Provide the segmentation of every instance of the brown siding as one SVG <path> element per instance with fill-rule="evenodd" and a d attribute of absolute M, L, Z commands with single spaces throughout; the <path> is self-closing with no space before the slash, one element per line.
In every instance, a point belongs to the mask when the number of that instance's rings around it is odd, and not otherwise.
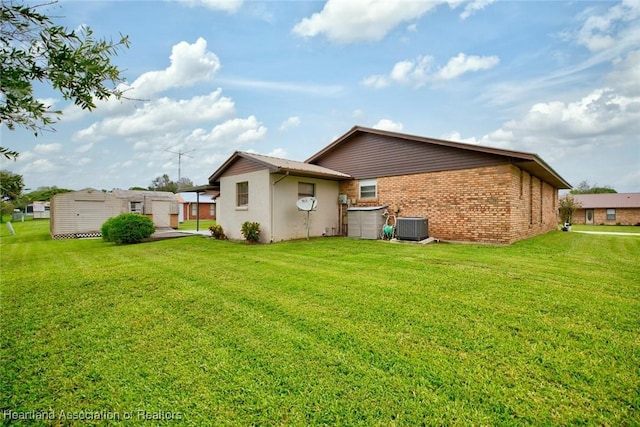
<path fill-rule="evenodd" d="M 430 144 L 385 136 L 372 134 L 361 134 L 353 137 L 348 144 L 342 144 L 314 163 L 318 165 L 349 174 L 357 179 L 404 175 L 428 172 L 474 168 L 485 166 L 493 166 L 507 163 L 509 159 L 495 155 Z"/>
<path fill-rule="evenodd" d="M 233 164 L 229 166 L 225 172 L 220 176 L 229 176 L 238 175 L 246 173 L 253 172 L 265 169 L 265 166 L 251 160 L 239 157 Z"/>

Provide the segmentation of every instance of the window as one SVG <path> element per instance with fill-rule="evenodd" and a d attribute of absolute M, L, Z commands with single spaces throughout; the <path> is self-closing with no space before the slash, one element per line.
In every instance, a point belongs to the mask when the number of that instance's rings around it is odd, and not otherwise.
<path fill-rule="evenodd" d="M 613 208 L 607 208 L 606 211 L 606 220 L 615 220 L 616 218 L 616 210 Z"/>
<path fill-rule="evenodd" d="M 143 203 L 141 202 L 136 202 L 132 201 L 131 203 L 130 201 L 130 213 L 142 214 L 143 212 Z"/>
<path fill-rule="evenodd" d="M 249 200 L 249 193 L 248 182 L 238 182 L 236 185 L 236 191 L 237 195 L 236 206 L 239 207 L 247 207 Z"/>
<path fill-rule="evenodd" d="M 211 217 L 215 217 L 215 204 L 211 203 L 213 204 L 210 204 L 210 215 Z"/>
<path fill-rule="evenodd" d="M 298 199 L 305 197 L 315 197 L 315 184 L 313 183 L 298 182 Z"/>
<path fill-rule="evenodd" d="M 360 180 L 359 185 L 359 190 L 360 198 L 376 198 L 377 194 L 377 179 L 368 179 L 366 180 Z"/>
<path fill-rule="evenodd" d="M 198 212 L 197 211 L 198 205 L 194 203 L 192 203 L 191 206 L 191 215 L 192 217 L 196 217 L 198 216 Z"/>

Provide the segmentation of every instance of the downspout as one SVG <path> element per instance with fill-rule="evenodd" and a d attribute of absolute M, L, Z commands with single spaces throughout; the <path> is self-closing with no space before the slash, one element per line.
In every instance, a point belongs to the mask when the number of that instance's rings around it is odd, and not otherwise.
<path fill-rule="evenodd" d="M 275 194 L 275 185 L 284 179 L 288 176 L 289 176 L 289 170 L 287 170 L 285 174 L 281 177 L 272 183 L 271 198 L 271 202 L 270 225 L 270 241 L 272 244 L 274 237 L 274 216 Z"/>

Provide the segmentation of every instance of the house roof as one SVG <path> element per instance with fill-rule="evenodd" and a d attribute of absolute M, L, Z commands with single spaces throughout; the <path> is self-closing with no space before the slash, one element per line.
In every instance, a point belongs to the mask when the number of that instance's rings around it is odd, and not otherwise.
<path fill-rule="evenodd" d="M 175 196 L 174 193 L 165 191 L 143 190 L 133 190 L 113 189 L 111 192 L 113 195 L 119 198 L 144 197 L 149 197 L 166 199 L 175 200 Z"/>
<path fill-rule="evenodd" d="M 586 209 L 601 208 L 640 208 L 640 193 L 604 193 L 600 194 L 573 194 L 572 196 L 575 202 L 580 204 L 582 208 Z"/>
<path fill-rule="evenodd" d="M 183 192 L 176 194 L 176 198 L 178 199 L 179 203 L 195 203 L 199 201 L 199 203 L 206 204 L 215 203 L 215 199 L 219 194 L 218 190 L 217 192 L 201 193 L 198 201 L 198 195 L 194 192 Z"/>
<path fill-rule="evenodd" d="M 300 176 L 334 179 L 350 179 L 350 175 L 327 168 L 312 164 L 269 156 L 247 152 L 237 151 L 209 177 L 209 183 L 215 183 L 221 176 L 234 162 L 240 158 L 247 159 L 256 162 L 273 173 L 289 173 Z"/>
<path fill-rule="evenodd" d="M 503 157 L 510 163 L 542 179 L 558 188 L 565 189 L 569 189 L 573 187 L 565 180 L 537 155 L 532 153 L 501 149 L 465 143 L 444 140 L 412 135 L 389 131 L 358 126 L 354 126 L 353 128 L 330 144 L 306 160 L 307 163 L 313 163 L 318 161 L 324 156 L 331 152 L 354 137 L 364 133 L 372 134 L 394 138 L 399 138 L 409 141 L 436 145 L 489 154 Z"/>

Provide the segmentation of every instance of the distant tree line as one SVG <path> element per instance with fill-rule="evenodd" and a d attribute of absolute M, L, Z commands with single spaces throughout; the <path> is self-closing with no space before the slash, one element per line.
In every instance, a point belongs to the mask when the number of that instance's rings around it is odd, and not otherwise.
<path fill-rule="evenodd" d="M 581 182 L 574 188 L 570 192 L 570 194 L 592 194 L 613 193 L 617 193 L 617 191 L 609 186 L 599 186 L 595 183 L 592 187 L 586 180 Z"/>

